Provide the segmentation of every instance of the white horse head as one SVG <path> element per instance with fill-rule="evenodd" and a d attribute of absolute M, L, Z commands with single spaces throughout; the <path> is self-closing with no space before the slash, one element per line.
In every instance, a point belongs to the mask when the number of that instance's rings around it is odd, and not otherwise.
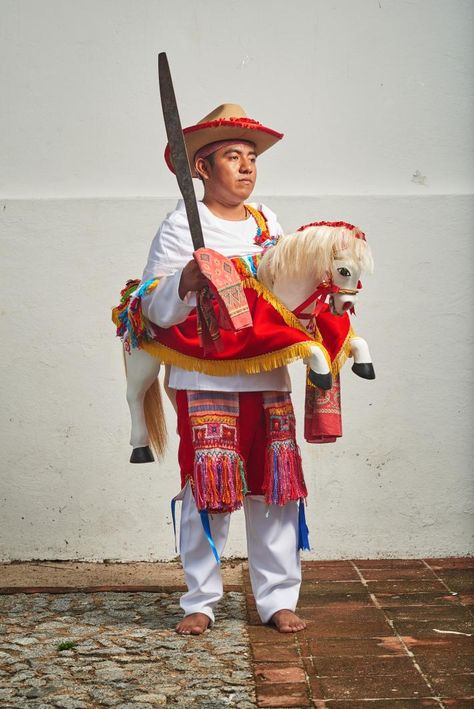
<path fill-rule="evenodd" d="M 373 269 L 373 261 L 370 249 L 361 230 L 353 225 L 343 222 L 315 222 L 300 228 L 297 232 L 280 237 L 276 246 L 268 250 L 263 257 L 258 270 L 258 278 L 292 309 L 320 287 L 322 292 L 326 289 L 331 310 L 334 314 L 341 315 L 354 307 L 361 286 L 360 279 L 362 273 L 371 273 Z"/>

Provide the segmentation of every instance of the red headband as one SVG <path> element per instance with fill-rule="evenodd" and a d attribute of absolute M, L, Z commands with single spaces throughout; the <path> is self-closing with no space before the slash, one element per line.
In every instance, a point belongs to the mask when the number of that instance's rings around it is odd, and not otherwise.
<path fill-rule="evenodd" d="M 357 227 L 349 223 L 342 221 L 317 221 L 300 227 L 297 231 L 301 231 L 309 227 L 325 226 L 336 227 L 344 227 L 351 231 L 355 231 L 354 236 L 355 238 L 359 238 L 366 242 L 365 234 Z"/>
<path fill-rule="evenodd" d="M 198 159 L 207 157 L 211 154 L 223 147 L 230 144 L 241 144 L 239 143 L 255 145 L 252 141 L 237 138 L 235 139 L 228 139 L 209 143 L 200 148 L 194 155 L 194 164 Z"/>

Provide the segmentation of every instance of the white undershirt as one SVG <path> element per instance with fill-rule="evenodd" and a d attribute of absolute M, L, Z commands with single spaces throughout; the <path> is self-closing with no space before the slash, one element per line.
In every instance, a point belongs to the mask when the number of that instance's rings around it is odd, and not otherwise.
<path fill-rule="evenodd" d="M 192 259 L 193 247 L 183 200 L 179 200 L 176 209 L 168 215 L 160 227 L 151 245 L 147 262 L 142 277 L 142 282 L 155 277 L 161 277 L 160 283 L 152 292 L 142 298 L 142 311 L 147 318 L 161 327 L 168 327 L 183 322 L 196 305 L 195 293 L 187 293 L 183 300 L 179 297 L 178 290 L 182 271 L 185 265 Z M 238 391 L 291 391 L 291 383 L 287 367 L 280 367 L 268 372 L 228 376 L 212 376 L 171 366 L 169 384 L 171 388 L 195 390 Z M 215 216 L 201 201 L 198 205 L 205 245 L 228 257 L 262 252 L 262 248 L 254 243 L 257 228 L 253 216 L 241 221 L 224 220 Z M 274 213 L 263 204 L 249 203 L 266 215 L 270 235 L 275 236 L 283 233 Z"/>

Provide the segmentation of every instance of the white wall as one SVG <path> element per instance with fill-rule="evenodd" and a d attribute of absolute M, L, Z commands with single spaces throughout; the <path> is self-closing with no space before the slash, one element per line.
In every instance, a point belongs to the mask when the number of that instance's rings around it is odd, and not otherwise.
<path fill-rule="evenodd" d="M 378 376 L 373 383 L 355 378 L 347 364 L 343 374 L 344 438 L 332 446 L 310 446 L 300 437 L 310 489 L 309 518 L 314 557 L 459 555 L 471 552 L 472 409 L 472 136 L 467 119 L 472 101 L 471 47 L 472 3 L 459 0 L 351 0 L 283 2 L 197 2 L 0 0 L 3 106 L 0 122 L 2 336 L 2 472 L 0 480 L 0 559 L 162 559 L 174 556 L 168 500 L 177 490 L 175 437 L 163 465 L 129 466 L 128 421 L 119 341 L 115 339 L 109 313 L 126 278 L 140 275 L 152 236 L 179 194 L 174 179 L 161 160 L 164 138 L 156 77 L 156 52 L 167 50 L 184 125 L 194 122 L 222 101 L 240 102 L 251 116 L 286 133 L 284 141 L 261 158 L 258 193 L 276 211 L 287 231 L 316 218 L 341 218 L 361 224 L 375 252 L 376 273 L 365 281 L 355 326 L 371 343 Z M 293 364 L 294 399 L 302 432 L 303 367 Z M 245 554 L 242 518 L 237 513 L 228 552 Z"/>
<path fill-rule="evenodd" d="M 337 194 L 447 194 L 472 192 L 472 41 L 474 6 L 470 0 L 302 0 L 292 3 L 278 0 L 1 0 L 0 61 L 3 111 L 0 120 L 0 152 L 3 161 L 0 194 L 9 197 L 175 196 L 176 183 L 161 161 L 165 140 L 157 83 L 157 52 L 167 50 L 183 125 L 192 124 L 224 101 L 243 104 L 249 115 L 285 133 L 285 140 L 263 160 L 259 189 L 262 194 L 288 195 Z M 417 170 L 427 181 L 421 185 L 411 180 Z"/>

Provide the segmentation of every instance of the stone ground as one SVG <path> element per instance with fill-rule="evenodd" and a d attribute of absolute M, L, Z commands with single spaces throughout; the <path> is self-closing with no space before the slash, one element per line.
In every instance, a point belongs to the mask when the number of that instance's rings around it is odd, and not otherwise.
<path fill-rule="evenodd" d="M 472 656 L 474 559 L 429 559 L 425 560 L 320 561 L 304 563 L 304 576 L 299 611 L 309 624 L 305 632 L 286 636 L 258 621 L 245 564 L 229 561 L 224 568 L 225 594 L 212 629 L 200 637 L 178 637 L 173 628 L 180 616 L 179 597 L 184 585 L 179 564 L 88 564 L 76 562 L 53 562 L 0 564 L 0 709 L 31 708 L 95 709 L 103 706 L 124 709 L 153 709 L 160 706 L 218 709 L 226 707 L 316 707 L 320 709 L 415 709 L 419 707 L 474 708 Z"/>
<path fill-rule="evenodd" d="M 195 705 L 211 709 L 228 706 L 246 708 L 256 706 L 248 642 L 244 630 L 246 619 L 244 594 L 228 593 L 221 606 L 219 626 L 199 640 L 177 635 L 173 628 L 181 617 L 178 601 L 180 593 L 106 592 L 105 593 L 23 594 L 4 596 L 2 600 L 4 638 L 0 644 L 0 707 L 14 707 L 84 709 L 91 707 L 116 707 L 120 709 L 151 709 L 156 706 L 189 707 Z M 75 643 L 71 649 L 59 649 L 64 642 Z"/>

